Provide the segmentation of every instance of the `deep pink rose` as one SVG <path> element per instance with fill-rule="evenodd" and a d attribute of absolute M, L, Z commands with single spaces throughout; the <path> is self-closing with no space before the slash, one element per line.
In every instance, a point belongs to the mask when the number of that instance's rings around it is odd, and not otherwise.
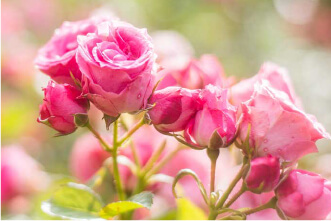
<path fill-rule="evenodd" d="M 230 104 L 229 105 L 227 94 L 227 89 L 222 89 L 218 87 L 212 85 L 208 85 L 205 89 L 201 91 L 200 95 L 203 105 L 203 109 L 197 112 L 194 119 L 192 119 L 188 125 L 185 130 L 185 138 L 188 142 L 201 147 L 217 148 L 224 147 L 228 146 L 234 139 L 236 134 L 237 129 L 236 122 L 236 108 Z M 215 139 L 221 139 L 221 143 L 217 142 L 217 146 L 210 146 L 211 142 L 214 132 L 218 133 L 218 138 Z"/>
<path fill-rule="evenodd" d="M 206 85 L 211 84 L 218 86 L 227 86 L 227 82 L 225 76 L 223 68 L 215 56 L 206 54 L 201 56 L 200 60 L 194 59 L 187 61 L 183 61 L 184 64 L 179 67 L 172 68 L 170 67 L 165 69 L 158 74 L 158 79 L 163 79 L 158 86 L 158 89 L 162 89 L 169 86 L 178 86 L 190 89 L 203 89 Z"/>
<path fill-rule="evenodd" d="M 76 130 L 76 126 L 74 122 L 74 115 L 77 114 L 87 113 L 87 111 L 89 104 L 87 99 L 83 98 L 77 98 L 80 96 L 81 92 L 74 87 L 68 84 L 58 84 L 52 81 L 49 81 L 48 86 L 44 90 L 44 102 L 40 106 L 40 115 L 37 121 L 41 123 L 44 123 L 58 131 L 63 135 L 71 133 Z"/>
<path fill-rule="evenodd" d="M 64 22 L 60 28 L 55 30 L 54 34 L 50 41 L 43 47 L 39 50 L 37 58 L 35 59 L 35 63 L 38 69 L 48 75 L 54 80 L 59 83 L 67 83 L 72 85 L 76 85 L 75 84 L 70 74 L 70 71 L 76 79 L 81 80 L 81 73 L 76 62 L 75 58 L 78 45 L 77 40 L 77 35 L 85 35 L 88 33 L 94 33 L 96 30 L 96 25 L 105 19 L 95 17 L 90 19 L 74 22 Z"/>
<path fill-rule="evenodd" d="M 255 156 L 265 156 L 269 154 L 279 158 L 284 161 L 294 161 L 309 153 L 318 151 L 314 142 L 322 138 L 330 138 L 330 136 L 323 127 L 314 117 L 305 113 L 294 105 L 286 93 L 272 88 L 268 82 L 266 80 L 261 84 L 256 84 L 254 94 L 250 100 L 242 104 L 242 122 L 240 128 L 240 138 L 242 141 L 246 139 L 248 124 L 251 127 L 249 141 L 251 148 L 254 148 Z"/>
<path fill-rule="evenodd" d="M 152 121 L 152 124 L 159 130 L 165 132 L 174 132 L 184 130 L 189 121 L 193 118 L 195 114 L 200 107 L 199 90 L 191 90 L 183 88 L 177 87 L 169 87 L 164 89 L 156 91 L 148 102 L 152 105 L 156 105 L 148 112 Z"/>
<path fill-rule="evenodd" d="M 47 175 L 41 170 L 41 166 L 20 147 L 13 145 L 11 146 L 5 146 L 1 148 L 1 200 L 2 204 L 7 204 L 11 200 L 19 196 L 28 196 L 33 194 L 47 187 L 49 181 Z"/>
<path fill-rule="evenodd" d="M 102 166 L 104 161 L 111 155 L 103 149 L 101 145 L 97 138 L 96 138 L 91 134 L 87 134 L 78 138 L 75 142 L 72 151 L 70 155 L 70 169 L 72 173 L 79 181 L 84 182 L 88 181 Z"/>
<path fill-rule="evenodd" d="M 264 192 L 268 192 L 273 190 L 279 182 L 280 176 L 280 164 L 279 159 L 270 155 L 267 155 L 269 156 L 256 158 L 251 161 L 251 165 L 250 170 L 247 175 L 245 180 L 248 188 L 254 192 L 257 191 L 257 193 Z"/>
<path fill-rule="evenodd" d="M 261 67 L 259 71 L 256 75 L 251 78 L 243 80 L 231 87 L 231 102 L 235 105 L 240 105 L 240 103 L 249 100 L 252 95 L 254 91 L 254 84 L 257 82 L 261 82 L 261 80 L 265 80 L 269 81 L 271 86 L 278 90 L 285 92 L 289 97 L 291 101 L 299 107 L 301 107 L 301 103 L 300 99 L 296 96 L 291 80 L 286 69 L 275 64 L 270 62 L 265 62 Z"/>
<path fill-rule="evenodd" d="M 285 214 L 287 216 L 292 219 L 307 220 L 315 219 L 320 220 L 325 219 L 331 212 L 331 182 L 323 178 L 317 174 L 306 171 L 300 170 L 292 170 L 284 182 L 280 184 L 276 191 L 276 195 L 278 199 L 277 205 Z"/>
<path fill-rule="evenodd" d="M 150 36 L 147 33 L 146 29 L 139 29 L 127 23 L 119 21 L 113 20 L 108 22 L 104 22 L 98 25 L 97 32 L 86 36 L 79 36 L 78 41 L 79 45 L 76 59 L 82 74 L 82 78 L 83 94 L 99 109 L 109 116 L 117 116 L 122 113 L 127 112 L 135 112 L 145 107 L 154 85 L 154 77 L 153 73 L 155 65 L 155 56 Z"/>

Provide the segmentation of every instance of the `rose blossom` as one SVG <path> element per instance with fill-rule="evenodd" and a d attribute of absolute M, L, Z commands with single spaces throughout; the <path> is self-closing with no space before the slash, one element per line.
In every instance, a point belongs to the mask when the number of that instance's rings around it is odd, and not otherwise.
<path fill-rule="evenodd" d="M 154 85 L 154 77 L 153 72 L 155 64 L 155 56 L 150 36 L 147 34 L 146 29 L 139 29 L 127 23 L 119 21 L 113 20 L 108 22 L 104 22 L 98 25 L 96 33 L 78 37 L 78 41 L 79 45 L 76 58 L 80 69 L 82 73 L 82 79 L 83 93 L 95 106 L 106 114 L 115 117 L 124 112 L 135 112 L 146 106 L 147 100 L 151 93 Z"/>
<path fill-rule="evenodd" d="M 200 108 L 199 99 L 199 90 L 191 90 L 183 88 L 177 87 L 169 87 L 164 89 L 156 91 L 151 97 L 149 101 L 150 105 L 156 105 L 148 112 L 151 119 L 153 125 L 159 130 L 165 132 L 174 132 L 184 130 L 186 126 L 191 119 L 195 115 L 196 111 Z"/>
<path fill-rule="evenodd" d="M 301 220 L 306 219 L 310 220 L 313 219 L 321 220 L 326 218 L 331 211 L 331 182 L 314 173 L 302 170 L 292 170 L 286 180 L 277 188 L 276 193 L 278 200 L 277 204 L 279 208 L 283 211 L 285 215 L 292 219 L 297 219 Z"/>
<path fill-rule="evenodd" d="M 89 19 L 75 22 L 64 22 L 60 28 L 55 30 L 54 35 L 46 45 L 39 50 L 38 55 L 35 60 L 35 63 L 38 69 L 48 75 L 54 80 L 59 83 L 67 83 L 72 85 L 76 85 L 75 84 L 70 74 L 70 71 L 76 79 L 81 80 L 81 73 L 76 62 L 75 58 L 78 45 L 77 40 L 77 35 L 85 35 L 88 33 L 92 33 L 96 31 L 96 25 L 104 19 L 98 17 L 94 17 Z"/>
<path fill-rule="evenodd" d="M 158 74 L 158 79 L 162 79 L 157 89 L 162 89 L 169 86 L 178 86 L 190 89 L 203 89 L 206 85 L 211 84 L 219 86 L 227 86 L 227 84 L 223 68 L 215 56 L 206 54 L 201 56 L 199 60 L 193 58 L 188 61 L 184 61 L 182 67 L 172 68 L 170 67 L 165 69 Z"/>
<path fill-rule="evenodd" d="M 251 148 L 254 148 L 255 156 L 265 156 L 269 154 L 286 161 L 294 161 L 303 156 L 309 153 L 318 151 L 314 142 L 322 138 L 330 138 L 330 136 L 323 127 L 314 117 L 305 113 L 294 105 L 286 93 L 277 90 L 271 87 L 267 80 L 256 84 L 254 93 L 249 101 L 242 103 L 242 109 L 243 113 L 240 134 L 240 140 L 246 140 L 248 125 L 250 125 L 249 143 Z"/>
<path fill-rule="evenodd" d="M 279 182 L 280 174 L 280 166 L 279 159 L 270 155 L 267 155 L 269 156 L 256 158 L 251 161 L 251 166 L 249 171 L 245 179 L 248 188 L 254 192 L 268 192 L 274 189 L 278 183 Z"/>
<path fill-rule="evenodd" d="M 269 81 L 271 86 L 278 90 L 285 92 L 289 97 L 291 101 L 299 107 L 301 107 L 301 102 L 296 95 L 290 78 L 286 69 L 275 64 L 270 62 L 265 62 L 261 67 L 259 71 L 256 75 L 251 78 L 243 80 L 240 82 L 232 86 L 230 91 L 231 93 L 230 100 L 234 105 L 238 105 L 242 102 L 249 100 L 252 95 L 254 91 L 254 84 L 263 80 Z"/>
<path fill-rule="evenodd" d="M 205 89 L 201 91 L 200 96 L 202 100 L 203 105 L 203 109 L 198 111 L 195 116 L 195 118 L 190 121 L 185 130 L 185 138 L 188 142 L 201 147 L 217 148 L 224 147 L 228 146 L 234 139 L 236 134 L 237 129 L 236 124 L 236 108 L 228 103 L 227 90 L 212 85 L 208 85 Z M 219 139 L 217 146 L 210 146 L 211 142 L 213 142 L 213 139 Z M 214 138 L 216 132 L 218 137 Z"/>
<path fill-rule="evenodd" d="M 76 126 L 74 122 L 74 114 L 86 114 L 89 104 L 86 98 L 78 98 L 81 92 L 74 87 L 68 84 L 58 84 L 52 81 L 49 81 L 48 86 L 44 90 L 44 102 L 40 106 L 40 115 L 37 121 L 41 123 L 44 123 L 58 131 L 63 135 L 72 133 L 76 130 Z"/>

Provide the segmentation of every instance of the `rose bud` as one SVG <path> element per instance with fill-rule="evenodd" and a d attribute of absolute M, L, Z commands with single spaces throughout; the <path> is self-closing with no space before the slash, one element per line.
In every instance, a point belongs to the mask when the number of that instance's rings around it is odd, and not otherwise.
<path fill-rule="evenodd" d="M 301 103 L 300 99 L 296 96 L 291 80 L 286 69 L 275 64 L 270 62 L 265 62 L 261 67 L 259 71 L 256 75 L 251 78 L 243 80 L 231 87 L 230 91 L 231 97 L 230 101 L 235 105 L 240 105 L 241 102 L 244 102 L 250 99 L 254 91 L 254 84 L 263 80 L 267 80 L 273 88 L 284 92 L 288 95 L 290 100 L 299 107 L 301 107 Z"/>
<path fill-rule="evenodd" d="M 207 147 L 213 149 L 221 148 L 222 147 L 226 147 L 231 144 L 235 137 L 237 129 L 236 122 L 236 108 L 228 103 L 227 90 L 212 85 L 208 85 L 205 89 L 201 91 L 200 96 L 202 100 L 203 105 L 203 109 L 197 112 L 195 118 L 191 120 L 185 130 L 185 137 L 186 141 L 192 144 L 202 147 Z"/>
<path fill-rule="evenodd" d="M 256 158 L 251 161 L 251 166 L 249 171 L 245 179 L 247 187 L 253 192 L 257 193 L 266 192 L 272 191 L 275 188 L 279 181 L 280 175 L 280 164 L 279 159 L 270 155 L 267 155 L 269 156 Z"/>
<path fill-rule="evenodd" d="M 278 199 L 277 205 L 283 212 L 287 216 L 292 219 L 305 220 L 321 220 L 326 219 L 328 215 L 331 211 L 331 182 L 323 178 L 319 175 L 314 173 L 302 170 L 292 170 L 289 175 L 284 182 L 283 181 L 276 190 L 276 195 Z"/>
<path fill-rule="evenodd" d="M 76 57 L 76 50 L 78 46 L 77 39 L 77 35 L 85 35 L 88 33 L 92 33 L 96 31 L 96 24 L 104 20 L 104 19 L 96 17 L 90 19 L 74 22 L 64 22 L 60 28 L 55 30 L 54 34 L 50 41 L 43 47 L 39 50 L 37 58 L 35 59 L 35 63 L 38 69 L 51 77 L 55 81 L 59 83 L 66 83 L 70 84 L 74 86 L 75 84 L 74 80 L 72 79 L 71 74 L 79 81 L 81 80 L 81 73 L 76 62 L 75 55 Z"/>
<path fill-rule="evenodd" d="M 170 67 L 165 69 L 158 74 L 158 79 L 163 79 L 158 86 L 158 89 L 162 89 L 169 86 L 178 86 L 190 89 L 202 89 L 209 84 L 220 86 L 227 86 L 227 80 L 226 80 L 223 68 L 215 56 L 206 54 L 201 56 L 199 60 L 195 59 L 191 59 L 187 61 L 182 61 L 183 64 L 174 68 Z"/>
<path fill-rule="evenodd" d="M 88 100 L 84 98 L 77 98 L 80 96 L 81 92 L 74 87 L 68 84 L 58 84 L 52 81 L 49 81 L 48 86 L 42 90 L 44 90 L 44 102 L 40 106 L 40 115 L 37 121 L 45 124 L 60 132 L 61 136 L 62 135 L 70 134 L 76 130 L 76 126 L 74 120 L 74 114 L 86 114 L 89 106 Z"/>
<path fill-rule="evenodd" d="M 270 155 L 280 158 L 283 161 L 288 161 L 292 162 L 309 153 L 316 152 L 317 150 L 315 143 L 318 139 L 325 138 L 330 139 L 330 135 L 325 130 L 321 124 L 312 116 L 305 113 L 294 105 L 286 93 L 277 90 L 271 87 L 267 81 L 263 81 L 262 84 L 256 83 L 254 94 L 250 100 L 242 104 L 242 120 L 239 137 L 242 143 L 249 135 L 249 147 L 255 157 Z M 250 129 L 248 135 L 248 127 Z"/>
<path fill-rule="evenodd" d="M 173 132 L 180 131 L 184 130 L 189 121 L 193 118 L 195 114 L 200 107 L 199 98 L 199 90 L 191 90 L 178 87 L 169 87 L 164 89 L 156 91 L 150 98 L 149 103 L 155 106 L 148 112 L 151 119 L 152 124 L 160 131 L 167 132 Z"/>
<path fill-rule="evenodd" d="M 119 21 L 113 20 L 109 22 L 104 22 L 98 25 L 96 33 L 78 37 L 78 49 L 76 59 L 82 74 L 82 80 L 83 94 L 99 109 L 109 116 L 116 117 L 121 113 L 138 111 L 146 107 L 147 100 L 151 93 L 154 86 L 154 77 L 155 59 L 156 55 L 154 54 L 150 36 L 147 34 L 146 29 L 139 29 L 127 23 Z"/>

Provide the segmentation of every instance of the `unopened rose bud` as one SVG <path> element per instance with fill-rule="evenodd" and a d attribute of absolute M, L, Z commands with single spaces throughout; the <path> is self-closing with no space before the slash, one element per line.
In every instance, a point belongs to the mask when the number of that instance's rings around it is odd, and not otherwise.
<path fill-rule="evenodd" d="M 323 178 L 317 174 L 302 170 L 293 170 L 286 179 L 276 190 L 276 195 L 278 199 L 277 205 L 287 217 L 291 219 L 308 220 L 322 220 L 327 218 L 331 211 L 331 182 Z"/>
<path fill-rule="evenodd" d="M 149 102 L 151 105 L 155 105 L 149 112 L 150 118 L 153 125 L 159 130 L 165 132 L 174 132 L 184 130 L 189 121 L 193 118 L 199 107 L 199 90 L 191 90 L 178 87 L 169 87 L 164 89 L 156 91 L 151 98 Z"/>
<path fill-rule="evenodd" d="M 185 130 L 185 138 L 188 142 L 198 146 L 212 148 L 210 149 L 215 149 L 223 147 L 226 147 L 231 144 L 235 137 L 237 129 L 236 122 L 236 108 L 228 103 L 227 96 L 227 90 L 212 85 L 208 85 L 205 89 L 201 91 L 200 96 L 203 106 L 202 110 L 198 111 L 194 119 L 192 119 Z"/>
<path fill-rule="evenodd" d="M 256 158 L 251 161 L 251 167 L 246 177 L 246 184 L 249 190 L 253 192 L 261 193 L 262 192 L 268 192 L 274 189 L 278 183 L 280 178 L 280 164 L 279 159 L 270 155 L 267 155 L 269 156 Z"/>
<path fill-rule="evenodd" d="M 80 96 L 81 92 L 74 87 L 68 84 L 58 84 L 52 81 L 50 81 L 47 87 L 43 89 L 44 91 L 44 102 L 40 106 L 40 115 L 37 121 L 45 124 L 51 127 L 60 132 L 61 135 L 69 134 L 75 131 L 76 127 L 74 120 L 74 115 L 79 114 L 86 114 L 89 106 L 88 100 L 84 98 L 77 98 Z"/>

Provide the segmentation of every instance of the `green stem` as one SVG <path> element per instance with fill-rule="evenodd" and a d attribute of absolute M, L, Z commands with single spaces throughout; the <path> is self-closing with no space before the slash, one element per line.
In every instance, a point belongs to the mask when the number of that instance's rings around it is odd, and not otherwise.
<path fill-rule="evenodd" d="M 245 191 L 246 193 L 246 189 L 244 184 L 243 184 L 240 190 L 226 203 L 224 207 L 227 208 L 231 206 Z"/>
<path fill-rule="evenodd" d="M 234 188 L 238 182 L 242 177 L 244 172 L 245 172 L 246 167 L 246 163 L 243 163 L 243 164 L 240 170 L 236 176 L 232 181 L 222 196 L 218 203 L 217 202 L 216 208 L 222 208 L 225 202 Z"/>
<path fill-rule="evenodd" d="M 183 148 L 183 146 L 179 146 L 174 150 L 172 151 L 164 158 L 154 167 L 149 171 L 145 171 L 148 173 L 146 175 L 146 179 L 151 178 L 149 177 L 156 173 L 178 153 L 178 151 L 182 150 Z"/>
<path fill-rule="evenodd" d="M 219 154 L 219 149 L 211 149 L 207 148 L 207 154 L 211 162 L 211 166 L 210 181 L 210 194 L 215 191 L 215 178 L 216 164 Z"/>
<path fill-rule="evenodd" d="M 142 126 L 144 125 L 144 118 L 142 118 L 139 122 L 130 129 L 118 142 L 118 145 L 121 145 L 122 144 L 134 133 Z"/>
<path fill-rule="evenodd" d="M 246 210 L 241 212 L 242 214 L 249 215 L 263 210 L 271 208 L 275 208 L 276 206 L 277 199 L 278 198 L 274 197 L 272 198 L 266 203 L 260 206 L 250 209 Z M 232 215 L 224 217 L 221 219 L 224 220 L 231 218 Z"/>
<path fill-rule="evenodd" d="M 113 149 L 112 153 L 113 163 L 113 173 L 115 181 L 117 192 L 118 190 L 119 199 L 123 201 L 126 198 L 125 193 L 123 189 L 120 177 L 118 165 L 117 158 L 117 152 L 119 145 L 118 141 L 117 143 L 118 129 L 118 124 L 117 120 L 112 124 L 114 124 L 113 131 Z"/>
<path fill-rule="evenodd" d="M 94 136 L 98 139 L 102 146 L 104 150 L 108 152 L 112 152 L 112 148 L 101 136 L 90 124 L 91 123 L 87 123 L 86 127 L 92 132 Z"/>
<path fill-rule="evenodd" d="M 217 210 L 216 212 L 213 208 L 212 210 L 211 208 L 210 213 L 208 217 L 208 220 L 215 220 L 216 219 L 218 215 Z"/>
<path fill-rule="evenodd" d="M 156 149 L 158 150 L 155 150 L 150 158 L 145 165 L 141 172 L 143 175 L 147 173 L 151 169 L 162 153 L 166 146 L 166 140 L 159 146 L 160 147 Z"/>

